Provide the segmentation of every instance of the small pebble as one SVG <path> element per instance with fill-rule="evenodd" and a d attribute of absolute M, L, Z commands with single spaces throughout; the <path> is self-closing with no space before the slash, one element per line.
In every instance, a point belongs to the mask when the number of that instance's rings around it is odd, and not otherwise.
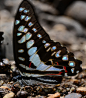
<path fill-rule="evenodd" d="M 2 98 L 14 98 L 15 94 L 13 92 L 11 92 L 7 94 Z"/>
<path fill-rule="evenodd" d="M 51 87 L 47 87 L 43 89 L 45 93 L 48 93 L 46 94 L 51 93 L 53 92 L 53 88 Z"/>
<path fill-rule="evenodd" d="M 9 61 L 6 57 L 6 59 L 3 59 L 3 63 L 9 65 L 10 65 Z"/>
<path fill-rule="evenodd" d="M 3 85 L 4 81 L 2 79 L 0 82 L 0 86 Z"/>
<path fill-rule="evenodd" d="M 50 96 L 46 98 L 60 98 L 60 93 L 58 92 L 54 94 L 47 94 Z"/>
<path fill-rule="evenodd" d="M 12 88 L 12 90 L 15 94 L 16 93 L 20 90 L 20 85 L 19 84 L 15 84 Z"/>
<path fill-rule="evenodd" d="M 75 87 L 72 87 L 70 90 L 70 92 L 74 91 L 75 89 Z"/>
<path fill-rule="evenodd" d="M 16 95 L 16 98 L 27 98 L 28 96 L 28 92 L 24 91 L 18 91 Z"/>
<path fill-rule="evenodd" d="M 66 88 L 67 91 L 70 91 L 70 88 Z"/>
<path fill-rule="evenodd" d="M 83 96 L 80 94 L 76 93 L 72 93 L 67 95 L 66 94 L 65 98 L 81 98 Z"/>
<path fill-rule="evenodd" d="M 73 84 L 79 85 L 80 84 L 80 80 L 76 79 L 75 79 L 70 80 L 74 83 Z"/>
<path fill-rule="evenodd" d="M 10 90 L 8 91 L 12 90 L 6 86 L 1 86 L 0 88 Z"/>
<path fill-rule="evenodd" d="M 80 87 L 76 89 L 76 92 L 82 94 L 82 95 L 86 95 L 86 87 Z"/>
<path fill-rule="evenodd" d="M 83 73 L 79 74 L 78 78 L 81 79 L 86 78 L 86 73 Z"/>
<path fill-rule="evenodd" d="M 25 89 L 28 93 L 31 93 L 33 91 L 33 87 L 29 86 L 25 86 L 24 90 Z"/>

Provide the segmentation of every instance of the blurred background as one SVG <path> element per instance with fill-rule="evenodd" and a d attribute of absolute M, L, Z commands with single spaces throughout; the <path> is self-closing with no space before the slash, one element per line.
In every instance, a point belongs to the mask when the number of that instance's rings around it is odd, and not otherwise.
<path fill-rule="evenodd" d="M 30 1 L 34 6 L 34 8 L 37 15 L 39 21 L 41 25 L 49 35 L 50 35 L 51 39 L 61 43 L 62 44 L 67 47 L 68 50 L 74 53 L 76 58 L 83 61 L 83 68 L 85 68 L 86 64 L 86 0 L 27 0 Z M 4 40 L 2 45 L 2 49 L 3 57 L 5 57 L 9 59 L 9 60 L 13 60 L 13 43 L 12 39 L 13 35 L 13 30 L 14 20 L 18 7 L 22 0 L 0 0 L 0 31 L 3 31 L 4 33 Z"/>

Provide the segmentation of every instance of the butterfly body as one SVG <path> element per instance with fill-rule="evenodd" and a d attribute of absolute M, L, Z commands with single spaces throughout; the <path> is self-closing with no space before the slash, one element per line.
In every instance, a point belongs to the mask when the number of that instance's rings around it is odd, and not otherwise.
<path fill-rule="evenodd" d="M 26 0 L 19 5 L 18 11 L 15 18 L 14 29 L 13 36 L 14 52 L 14 56 L 16 63 L 17 66 L 21 72 L 21 74 L 29 77 L 32 76 L 32 77 L 36 77 L 40 80 L 43 80 L 44 82 L 45 78 L 44 77 L 48 78 L 52 77 L 52 78 L 57 76 L 57 78 L 60 77 L 59 79 L 61 80 L 62 74 L 63 76 L 65 72 L 68 72 L 70 76 L 71 74 L 74 75 L 75 75 L 77 70 L 78 71 L 81 70 L 80 63 L 81 65 L 81 61 L 75 59 L 73 53 L 68 52 L 66 48 L 62 46 L 59 42 L 55 42 L 52 40 L 51 40 L 49 36 L 44 30 L 39 23 L 36 16 L 32 5 Z M 66 66 L 65 70 L 64 68 L 63 70 L 63 66 Z M 76 65 L 78 65 L 79 66 L 75 68 Z M 58 63 L 58 64 L 55 63 L 59 62 Z M 74 70 L 72 69 L 73 67 L 74 69 Z M 44 79 L 41 79 L 42 78 Z M 48 82 L 48 79 L 47 80 Z"/>

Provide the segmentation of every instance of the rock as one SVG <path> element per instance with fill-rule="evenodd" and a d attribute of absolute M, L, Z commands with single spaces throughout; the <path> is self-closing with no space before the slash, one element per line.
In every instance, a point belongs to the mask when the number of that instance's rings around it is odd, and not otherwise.
<path fill-rule="evenodd" d="M 0 80 L 3 80 L 4 82 L 5 83 L 9 82 L 11 78 L 9 75 L 4 73 L 5 74 L 0 74 Z"/>
<path fill-rule="evenodd" d="M 21 0 L 15 1 L 16 0 L 9 1 L 11 0 L 5 0 L 5 6 L 10 9 L 7 9 L 10 11 L 12 16 L 15 16 L 17 10 L 19 5 L 21 2 Z"/>
<path fill-rule="evenodd" d="M 27 98 L 28 96 L 28 92 L 24 91 L 18 91 L 16 95 L 16 98 Z"/>
<path fill-rule="evenodd" d="M 10 63 L 8 59 L 6 57 L 4 60 L 3 58 L 3 63 L 7 65 L 10 65 Z"/>
<path fill-rule="evenodd" d="M 66 15 L 67 15 L 74 18 L 78 20 L 86 25 L 86 20 L 85 22 L 86 18 L 86 2 L 84 1 L 77 1 L 75 2 L 70 6 L 67 8 Z"/>
<path fill-rule="evenodd" d="M 4 2 L 5 6 L 10 7 L 8 6 L 13 6 L 20 5 L 18 4 L 22 1 L 21 0 L 15 1 L 5 0 L 5 4 Z"/>
<path fill-rule="evenodd" d="M 33 97 L 29 96 L 26 98 L 48 98 L 45 96 L 39 96 Z"/>
<path fill-rule="evenodd" d="M 4 62 L 4 60 L 2 60 L 3 62 L 0 63 L 0 74 L 10 73 L 11 66 L 9 65 L 11 64 L 4 64 L 7 62 Z"/>
<path fill-rule="evenodd" d="M 66 94 L 65 98 L 81 98 L 83 96 L 80 94 L 76 93 L 72 93 L 67 95 Z"/>
<path fill-rule="evenodd" d="M 78 36 L 83 36 L 85 34 L 84 31 L 84 30 L 81 24 L 77 21 L 72 19 L 72 18 L 65 16 L 57 16 L 59 17 L 47 14 L 41 14 L 38 16 L 42 18 L 41 19 L 48 21 L 50 21 L 56 25 L 57 24 L 58 25 L 59 24 L 63 24 L 69 32 L 70 33 L 74 34 Z M 51 30 L 50 27 L 49 30 Z M 51 24 L 51 26 L 52 26 L 52 25 Z"/>
<path fill-rule="evenodd" d="M 73 84 L 79 85 L 80 84 L 80 80 L 76 79 L 73 79 L 70 81 L 74 83 Z"/>
<path fill-rule="evenodd" d="M 50 36 L 52 40 L 59 42 L 62 44 L 66 44 L 64 45 L 68 44 L 67 45 L 75 44 L 76 42 L 76 44 L 80 42 L 78 40 L 77 42 L 75 35 L 71 32 L 70 34 L 69 31 L 65 30 L 67 31 L 60 30 L 60 31 L 56 29 L 51 29 L 53 30 L 48 31 L 48 33 Z M 57 27 L 58 29 L 58 25 L 59 25 L 58 23 Z"/>
<path fill-rule="evenodd" d="M 66 88 L 67 91 L 70 91 L 70 88 Z"/>
<path fill-rule="evenodd" d="M 79 74 L 78 78 L 81 79 L 82 79 L 86 78 L 86 73 L 82 73 L 80 74 Z"/>
<path fill-rule="evenodd" d="M 7 94 L 2 98 L 14 98 L 15 96 L 16 95 L 12 92 L 11 92 Z"/>
<path fill-rule="evenodd" d="M 35 1 L 31 0 L 31 4 L 32 2 L 33 4 L 34 5 L 36 10 L 34 11 L 37 11 L 38 15 L 41 11 L 41 14 L 43 12 L 47 12 L 51 14 L 55 14 L 54 15 L 58 14 L 58 12 L 55 8 L 48 4 L 40 2 L 41 1 Z"/>
<path fill-rule="evenodd" d="M 74 51 L 76 51 L 80 50 L 81 47 L 77 44 L 74 44 L 69 47 Z"/>
<path fill-rule="evenodd" d="M 25 90 L 29 93 L 32 93 L 33 89 L 31 86 L 25 86 Z"/>
<path fill-rule="evenodd" d="M 76 89 L 76 92 L 82 94 L 82 95 L 86 95 L 86 87 L 80 87 Z"/>
<path fill-rule="evenodd" d="M 48 98 L 45 96 L 41 96 L 39 95 L 34 98 Z"/>
<path fill-rule="evenodd" d="M 59 97 L 62 98 L 64 98 L 64 96 Z"/>
<path fill-rule="evenodd" d="M 75 87 L 71 87 L 70 92 L 73 92 L 75 89 Z"/>
<path fill-rule="evenodd" d="M 6 73 L 10 73 L 11 66 L 8 59 L 2 59 L 2 62 L 0 64 L 0 73 L 2 74 Z"/>
<path fill-rule="evenodd" d="M 20 90 L 20 85 L 19 84 L 15 84 L 12 88 L 12 90 L 15 94 L 16 93 Z"/>
<path fill-rule="evenodd" d="M 3 24 L 5 21 L 5 23 L 11 20 L 12 18 L 12 16 L 10 12 L 4 9 L 5 10 L 1 10 L 1 12 L 0 10 L 1 16 L 2 21 L 1 19 L 2 23 L 0 26 L 1 27 L 2 26 L 3 28 Z"/>
<path fill-rule="evenodd" d="M 4 81 L 2 80 L 0 80 L 0 86 L 3 85 Z"/>
<path fill-rule="evenodd" d="M 10 91 L 11 89 L 6 86 L 1 86 L 0 88 L 5 89 Z"/>
<path fill-rule="evenodd" d="M 50 96 L 46 98 L 60 98 L 60 93 L 58 92 L 54 94 L 47 94 Z"/>
<path fill-rule="evenodd" d="M 54 90 L 52 86 L 48 86 L 48 87 L 43 88 L 43 91 L 47 94 L 55 92 L 54 91 Z"/>

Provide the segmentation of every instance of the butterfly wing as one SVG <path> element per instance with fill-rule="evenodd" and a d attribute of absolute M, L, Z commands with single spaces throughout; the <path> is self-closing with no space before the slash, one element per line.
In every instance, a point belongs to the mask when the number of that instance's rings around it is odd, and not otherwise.
<path fill-rule="evenodd" d="M 49 53 L 51 52 L 46 52 L 49 45 L 53 45 L 54 42 L 51 40 L 49 36 L 40 25 L 38 21 L 32 6 L 28 1 L 23 1 L 20 5 L 17 12 L 15 19 L 14 29 L 13 36 L 14 52 L 14 56 L 16 63 L 17 67 L 23 72 L 28 72 L 29 74 L 32 70 L 33 73 L 32 69 L 34 69 L 34 72 L 38 72 L 36 70 L 42 71 L 42 74 L 47 68 L 51 67 L 49 64 L 49 66 L 45 64 L 49 59 L 51 54 Z M 57 74 L 58 73 L 62 71 L 63 73 L 63 69 L 53 68 L 56 69 L 51 71 L 55 73 L 54 71 L 56 70 Z M 48 74 L 48 71 L 47 72 Z M 41 75 L 41 72 L 40 73 Z"/>
<path fill-rule="evenodd" d="M 64 75 L 64 69 L 65 69 L 65 72 L 69 72 L 70 74 L 74 74 L 72 73 L 70 73 L 70 72 L 71 68 L 76 66 L 68 66 L 70 65 L 68 64 L 73 65 L 73 63 L 77 65 L 77 66 L 81 64 L 75 58 L 74 60 L 74 56 L 68 52 L 66 48 L 62 46 L 59 42 L 55 42 L 52 40 L 51 40 L 49 36 L 44 30 L 41 26 L 38 21 L 32 5 L 26 0 L 24 0 L 20 5 L 17 12 L 15 19 L 14 25 L 13 38 L 14 54 L 14 58 L 16 62 L 16 64 L 20 71 L 27 76 L 34 75 L 32 76 L 37 76 L 38 73 L 40 77 L 41 76 L 59 76 Z M 54 63 L 58 62 L 60 64 L 58 65 L 57 63 L 57 65 Z M 79 63 L 77 64 L 76 64 L 76 60 Z M 63 66 L 65 66 L 65 67 L 63 70 Z M 79 66 L 78 69 L 80 68 Z M 31 73 L 30 75 L 28 74 Z M 59 66 L 60 65 L 62 66 Z M 36 74 L 33 74 L 34 73 Z"/>

